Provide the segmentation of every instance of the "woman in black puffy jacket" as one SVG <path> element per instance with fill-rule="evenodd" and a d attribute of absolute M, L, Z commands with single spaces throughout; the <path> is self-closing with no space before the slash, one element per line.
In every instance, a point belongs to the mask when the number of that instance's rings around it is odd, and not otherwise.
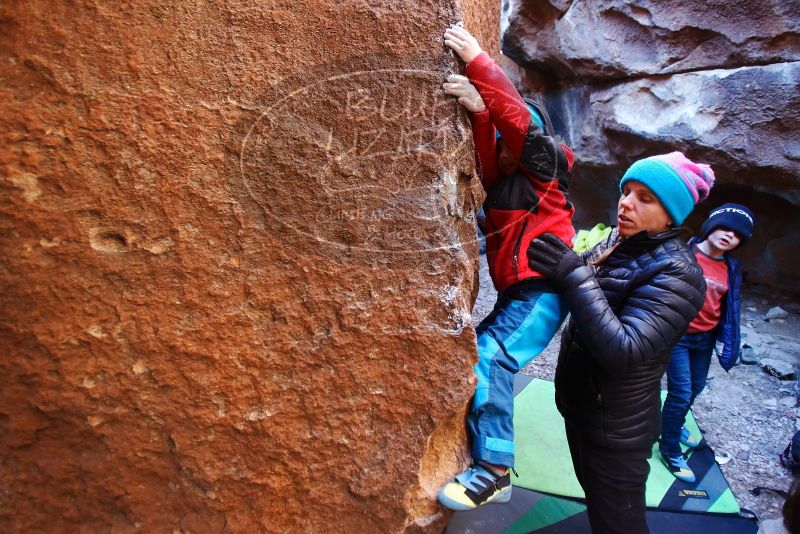
<path fill-rule="evenodd" d="M 585 492 L 589 519 L 594 533 L 648 533 L 645 517 L 645 484 L 649 471 L 647 460 L 660 430 L 660 380 L 666 369 L 672 347 L 680 339 L 704 302 L 705 286 L 702 271 L 676 229 L 696 204 L 707 196 L 715 178 L 709 166 L 691 162 L 682 153 L 675 153 L 638 160 L 627 170 L 620 183 L 621 196 L 618 207 L 618 225 L 608 239 L 580 257 L 555 236 L 547 234 L 532 243 L 527 253 L 532 268 L 546 275 L 564 292 L 572 318 L 563 333 L 555 381 L 557 407 L 564 417 L 567 436 L 576 475 Z"/>

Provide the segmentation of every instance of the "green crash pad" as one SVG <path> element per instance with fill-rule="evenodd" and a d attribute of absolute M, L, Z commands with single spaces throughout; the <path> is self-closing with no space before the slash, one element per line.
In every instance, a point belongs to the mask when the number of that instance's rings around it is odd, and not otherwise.
<path fill-rule="evenodd" d="M 556 408 L 554 398 L 554 383 L 535 378 L 522 388 L 515 397 L 514 417 L 516 452 L 515 467 L 520 476 L 513 478 L 513 485 L 553 495 L 583 499 L 584 494 L 574 474 L 564 429 L 563 419 Z M 677 480 L 662 463 L 655 443 L 649 463 L 651 468 L 646 491 L 646 503 L 648 507 L 666 510 L 729 514 L 739 514 L 739 507 L 708 446 L 704 442 L 689 455 L 688 462 L 699 479 L 692 485 Z M 696 438 L 702 435 L 690 412 L 685 425 Z M 667 393 L 662 391 L 662 403 Z"/>

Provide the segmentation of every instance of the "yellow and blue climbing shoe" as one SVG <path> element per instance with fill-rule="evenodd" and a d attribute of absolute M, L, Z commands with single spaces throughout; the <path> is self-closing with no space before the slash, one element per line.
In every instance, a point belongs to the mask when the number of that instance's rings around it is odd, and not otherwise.
<path fill-rule="evenodd" d="M 665 465 L 676 478 L 687 483 L 695 483 L 696 478 L 693 472 L 682 455 L 675 456 L 673 457 L 667 456 L 662 453 L 662 459 Z"/>
<path fill-rule="evenodd" d="M 689 430 L 685 426 L 681 428 L 680 444 L 681 443 L 688 447 L 693 448 L 697 447 L 700 443 L 694 439 Z"/>
<path fill-rule="evenodd" d="M 442 488 L 438 495 L 439 502 L 448 509 L 460 511 L 473 509 L 484 504 L 493 503 L 505 503 L 510 500 L 512 489 L 510 474 L 508 468 L 503 475 L 496 475 L 490 466 L 480 461 L 476 465 L 459 474 Z"/>

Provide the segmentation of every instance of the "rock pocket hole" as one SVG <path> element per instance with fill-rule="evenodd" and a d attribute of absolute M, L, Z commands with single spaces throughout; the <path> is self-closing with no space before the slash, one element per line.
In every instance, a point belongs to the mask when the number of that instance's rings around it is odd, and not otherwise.
<path fill-rule="evenodd" d="M 115 253 L 126 252 L 129 247 L 129 241 L 124 235 L 119 232 L 111 230 L 103 230 L 95 229 L 90 232 L 90 245 L 95 250 L 108 253 Z"/>

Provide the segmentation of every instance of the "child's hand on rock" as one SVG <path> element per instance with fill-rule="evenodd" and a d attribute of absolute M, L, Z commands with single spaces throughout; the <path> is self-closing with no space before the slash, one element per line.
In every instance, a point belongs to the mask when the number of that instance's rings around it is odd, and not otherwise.
<path fill-rule="evenodd" d="M 458 97 L 458 102 L 471 112 L 475 113 L 479 113 L 486 110 L 486 105 L 477 89 L 469 81 L 467 77 L 461 75 L 453 74 L 448 76 L 447 81 L 443 86 L 445 93 Z"/>
<path fill-rule="evenodd" d="M 480 54 L 482 50 L 476 39 L 463 27 L 454 24 L 447 28 L 444 34 L 444 43 L 458 54 L 464 62 L 469 63 Z"/>

